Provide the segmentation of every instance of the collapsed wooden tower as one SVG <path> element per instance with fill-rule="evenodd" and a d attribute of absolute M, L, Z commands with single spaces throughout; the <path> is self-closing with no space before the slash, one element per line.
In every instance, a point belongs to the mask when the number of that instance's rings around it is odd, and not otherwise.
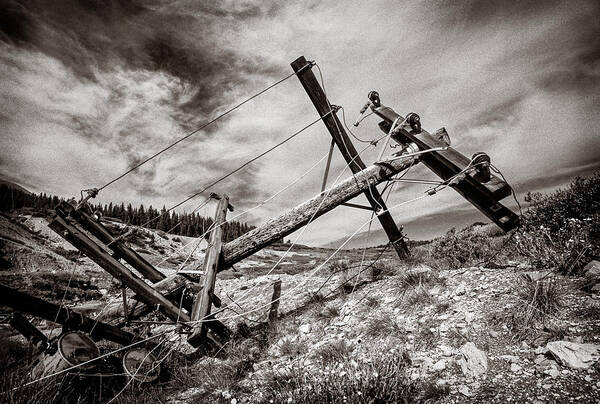
<path fill-rule="evenodd" d="M 76 204 L 62 202 L 48 226 L 134 293 L 133 302 L 128 303 L 124 292 L 122 301 L 109 305 L 104 313 L 123 315 L 126 321 L 113 325 L 94 320 L 82 314 L 0 285 L 0 305 L 11 306 L 16 312 L 13 323 L 16 329 L 32 341 L 47 343 L 45 336 L 17 312 L 23 313 L 61 324 L 65 330 L 82 330 L 95 339 L 105 339 L 124 345 L 139 341 L 139 337 L 121 327 L 158 309 L 174 323 L 183 327 L 191 345 L 197 347 L 205 343 L 220 345 L 229 338 L 231 331 L 212 314 L 212 307 L 221 307 L 221 300 L 214 292 L 217 274 L 304 226 L 316 218 L 341 205 L 374 211 L 399 258 L 407 257 L 408 249 L 401 231 L 392 217 L 377 186 L 417 163 L 422 162 L 441 178 L 443 184 L 454 189 L 506 232 L 518 226 L 519 217 L 499 202 L 513 192 L 507 183 L 490 173 L 490 158 L 484 153 L 478 153 L 470 159 L 450 147 L 449 137 L 443 128 L 431 134 L 422 129 L 419 115 L 409 113 L 405 118 L 382 104 L 376 91 L 371 93 L 363 111 L 368 108 L 383 120 L 378 125 L 387 136 L 386 143 L 393 139 L 402 149 L 390 159 L 378 161 L 369 166 L 364 163 L 336 114 L 338 108 L 329 101 L 311 69 L 315 64 L 300 56 L 291 65 L 331 136 L 332 142 L 321 193 L 290 210 L 230 242 L 224 243 L 222 239 L 222 228 L 228 210 L 233 210 L 227 195 L 210 194 L 218 203 L 201 271 L 204 275 L 202 284 L 195 278 L 184 273 L 166 276 L 126 244 L 122 238 L 114 236 L 86 207 L 86 198 Z M 334 146 L 338 148 L 353 174 L 350 178 L 325 190 L 329 165 Z M 348 202 L 362 193 L 371 206 L 363 206 Z"/>

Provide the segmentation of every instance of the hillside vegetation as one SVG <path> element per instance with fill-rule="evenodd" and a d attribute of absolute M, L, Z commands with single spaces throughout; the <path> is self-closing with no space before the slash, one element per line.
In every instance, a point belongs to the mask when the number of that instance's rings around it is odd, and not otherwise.
<path fill-rule="evenodd" d="M 597 271 L 591 262 L 599 256 L 598 225 L 600 173 L 586 179 L 575 179 L 569 186 L 548 195 L 528 195 L 520 228 L 507 235 L 488 224 L 478 223 L 461 230 L 453 229 L 431 242 L 413 246 L 411 259 L 399 261 L 389 246 L 366 249 L 344 250 L 332 257 L 335 250 L 297 246 L 288 252 L 285 245 L 270 246 L 218 275 L 215 292 L 229 309 L 217 316 L 233 331 L 233 338 L 221 348 L 206 355 L 184 355 L 177 342 L 165 341 L 158 355 L 164 358 L 160 380 L 153 384 L 128 384 L 124 377 L 99 378 L 76 376 L 52 379 L 21 389 L 34 358 L 21 337 L 12 335 L 3 346 L 2 385 L 7 402 L 65 402 L 104 403 L 116 396 L 116 403 L 346 403 L 565 402 L 594 403 L 600 401 L 600 262 Z M 21 289 L 31 287 L 43 289 L 45 298 L 59 300 L 65 293 L 85 303 L 120 299 L 120 290 L 106 274 L 61 241 L 31 224 L 32 218 L 19 225 L 8 223 L 3 231 L 22 244 L 2 243 L 3 257 L 13 265 L 2 273 L 2 281 Z M 158 267 L 166 273 L 188 259 L 192 266 L 201 264 L 203 255 L 176 251 L 189 240 L 151 235 L 152 231 L 139 229 L 145 236 L 132 239 L 136 249 L 153 263 L 171 257 Z M 278 319 L 268 322 L 269 304 L 275 280 L 283 282 Z M 119 355 L 98 366 L 96 373 L 118 374 Z M 103 354 L 116 347 L 100 343 Z M 54 294 L 40 285 L 53 282 Z M 44 251 L 42 261 L 31 250 Z M 52 325 L 38 324 L 47 333 Z"/>

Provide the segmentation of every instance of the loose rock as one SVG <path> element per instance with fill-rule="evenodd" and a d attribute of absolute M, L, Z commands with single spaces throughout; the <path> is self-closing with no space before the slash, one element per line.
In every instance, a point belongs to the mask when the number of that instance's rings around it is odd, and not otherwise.
<path fill-rule="evenodd" d="M 483 376 L 487 372 L 488 366 L 488 362 L 486 353 L 480 350 L 472 342 L 467 342 L 460 350 L 461 356 L 459 363 L 464 376 L 476 378 Z"/>
<path fill-rule="evenodd" d="M 600 357 L 600 345 L 594 344 L 582 344 L 566 341 L 555 341 L 547 343 L 547 347 L 551 354 L 555 357 L 558 362 L 564 366 L 577 369 L 586 369 L 593 365 Z"/>

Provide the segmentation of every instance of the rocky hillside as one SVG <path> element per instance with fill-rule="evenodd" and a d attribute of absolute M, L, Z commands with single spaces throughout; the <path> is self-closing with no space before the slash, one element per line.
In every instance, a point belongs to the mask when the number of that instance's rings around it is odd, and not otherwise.
<path fill-rule="evenodd" d="M 190 354 L 183 328 L 166 325 L 131 325 L 126 329 L 153 334 L 169 329 L 169 339 L 160 339 L 161 377 L 153 384 L 128 383 L 119 370 L 120 354 L 112 355 L 93 370 L 104 378 L 78 375 L 48 380 L 22 388 L 34 359 L 25 341 L 6 324 L 2 324 L 2 391 L 8 402 L 108 402 L 158 402 L 287 403 L 472 402 L 597 403 L 600 399 L 600 262 L 595 261 L 598 242 L 593 202 L 576 200 L 555 208 L 563 199 L 555 195 L 553 204 L 544 199 L 526 217 L 520 232 L 505 236 L 488 225 L 471 226 L 415 248 L 410 259 L 402 261 L 385 247 L 338 251 L 280 244 L 263 250 L 217 276 L 216 292 L 226 309 L 217 315 L 233 332 L 232 338 L 220 348 L 203 355 Z M 1 283 L 76 308 L 106 321 L 118 320 L 102 317 L 102 306 L 121 297 L 120 285 L 47 228 L 44 219 L 16 214 L 0 216 Z M 172 273 L 179 268 L 197 268 L 203 260 L 204 241 L 115 224 L 128 234 L 128 243 L 163 272 Z M 282 281 L 278 318 L 269 320 L 270 301 L 276 281 Z M 46 333 L 60 334 L 54 323 L 35 322 Z M 578 217 L 554 214 L 576 205 Z M 101 352 L 108 353 L 117 347 L 100 341 Z M 11 311 L 3 310 L 6 319 Z"/>

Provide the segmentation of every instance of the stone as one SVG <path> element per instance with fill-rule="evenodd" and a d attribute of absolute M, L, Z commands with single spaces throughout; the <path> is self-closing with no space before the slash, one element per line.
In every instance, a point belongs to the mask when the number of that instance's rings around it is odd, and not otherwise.
<path fill-rule="evenodd" d="M 557 370 L 555 369 L 549 369 L 544 371 L 544 374 L 554 378 L 559 376 L 560 374 L 561 373 Z"/>
<path fill-rule="evenodd" d="M 512 363 L 510 367 L 511 372 L 515 373 L 518 372 L 522 369 L 521 366 L 518 365 L 514 363 Z"/>
<path fill-rule="evenodd" d="M 300 333 L 305 334 L 306 334 L 310 333 L 312 328 L 311 326 L 312 325 L 307 323 L 300 326 L 299 329 Z"/>
<path fill-rule="evenodd" d="M 460 283 L 456 289 L 455 291 L 455 295 L 458 296 L 464 295 L 466 292 L 466 287 L 465 283 Z"/>
<path fill-rule="evenodd" d="M 554 358 L 561 364 L 570 368 L 581 369 L 586 369 L 592 366 L 600 357 L 600 345 L 588 343 L 582 344 L 566 341 L 554 341 L 547 344 L 547 348 Z"/>
<path fill-rule="evenodd" d="M 511 363 L 516 363 L 520 362 L 519 358 L 517 356 L 511 355 L 500 355 L 498 358 Z"/>
<path fill-rule="evenodd" d="M 595 260 L 591 260 L 583 269 L 583 272 L 585 277 L 589 279 L 598 280 L 600 281 L 600 261 Z"/>
<path fill-rule="evenodd" d="M 446 369 L 446 361 L 443 359 L 441 359 L 432 365 L 432 370 L 437 371 L 441 371 Z"/>
<path fill-rule="evenodd" d="M 470 312 L 466 312 L 464 316 L 467 323 L 472 323 L 475 317 L 474 313 Z"/>
<path fill-rule="evenodd" d="M 465 385 L 460 385 L 458 388 L 458 392 L 463 395 L 469 397 L 473 396 L 473 395 L 470 389 Z"/>
<path fill-rule="evenodd" d="M 480 350 L 471 342 L 467 342 L 460 350 L 461 358 L 460 356 L 459 363 L 462 371 L 465 376 L 474 378 L 478 378 L 482 376 L 487 372 L 488 366 L 488 362 L 486 353 Z"/>
<path fill-rule="evenodd" d="M 453 356 L 455 353 L 455 349 L 449 346 L 445 345 L 440 345 L 439 347 L 442 352 L 442 354 L 443 356 L 448 357 Z"/>
<path fill-rule="evenodd" d="M 535 354 L 538 355 L 543 355 L 547 353 L 548 351 L 547 347 L 539 346 L 534 351 Z"/>
<path fill-rule="evenodd" d="M 495 330 L 490 330 L 489 332 L 489 336 L 493 338 L 498 338 L 499 335 L 498 332 L 494 331 Z"/>

